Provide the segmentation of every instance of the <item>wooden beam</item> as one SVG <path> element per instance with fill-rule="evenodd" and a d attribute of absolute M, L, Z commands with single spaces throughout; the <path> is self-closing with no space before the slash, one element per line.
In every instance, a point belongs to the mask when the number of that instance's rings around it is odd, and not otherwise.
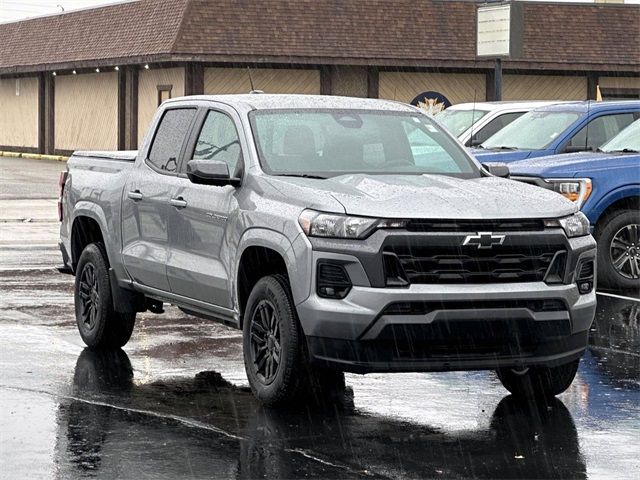
<path fill-rule="evenodd" d="M 369 67 L 367 72 L 367 76 L 368 98 L 379 98 L 379 70 L 375 67 Z"/>
<path fill-rule="evenodd" d="M 139 72 L 137 66 L 133 66 L 125 68 L 126 76 L 125 115 L 125 141 L 126 149 L 134 150 L 138 148 L 137 142 L 138 140 L 138 100 Z"/>
<path fill-rule="evenodd" d="M 185 95 L 204 95 L 204 68 L 202 64 L 190 62 L 185 65 Z"/>

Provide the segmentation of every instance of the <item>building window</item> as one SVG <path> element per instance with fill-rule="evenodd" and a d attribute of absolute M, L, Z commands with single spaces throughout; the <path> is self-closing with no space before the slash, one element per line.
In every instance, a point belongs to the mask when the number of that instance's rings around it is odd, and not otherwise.
<path fill-rule="evenodd" d="M 157 85 L 158 94 L 157 99 L 157 103 L 159 107 L 162 102 L 172 98 L 171 92 L 172 92 L 173 85 Z"/>

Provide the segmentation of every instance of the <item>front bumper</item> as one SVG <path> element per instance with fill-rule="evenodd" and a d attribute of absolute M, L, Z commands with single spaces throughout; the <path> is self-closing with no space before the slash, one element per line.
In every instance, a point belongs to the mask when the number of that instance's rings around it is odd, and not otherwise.
<path fill-rule="evenodd" d="M 464 370 L 563 364 L 581 356 L 587 345 L 587 333 L 595 315 L 596 303 L 595 290 L 581 295 L 571 273 L 566 283 L 551 285 L 544 282 L 473 284 L 412 284 L 408 287 L 384 288 L 371 286 L 370 257 L 361 262 L 363 253 L 368 254 L 366 246 L 358 250 L 340 249 L 320 250 L 316 242 L 313 253 L 313 266 L 317 265 L 318 260 L 331 260 L 342 264 L 354 284 L 346 298 L 339 300 L 318 297 L 314 284 L 310 295 L 296 306 L 307 341 L 312 361 L 338 369 L 363 373 L 370 372 Z M 590 236 L 569 240 L 568 271 L 585 259 L 596 259 L 595 243 Z"/>

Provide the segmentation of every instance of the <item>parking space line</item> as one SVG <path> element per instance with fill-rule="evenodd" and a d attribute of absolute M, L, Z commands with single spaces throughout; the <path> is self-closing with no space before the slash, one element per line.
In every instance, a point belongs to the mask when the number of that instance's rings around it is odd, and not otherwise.
<path fill-rule="evenodd" d="M 627 296 L 614 294 L 605 292 L 596 292 L 597 295 L 607 296 L 610 297 L 627 300 L 631 301 L 638 302 L 640 303 L 640 299 L 638 298 L 631 297 Z"/>

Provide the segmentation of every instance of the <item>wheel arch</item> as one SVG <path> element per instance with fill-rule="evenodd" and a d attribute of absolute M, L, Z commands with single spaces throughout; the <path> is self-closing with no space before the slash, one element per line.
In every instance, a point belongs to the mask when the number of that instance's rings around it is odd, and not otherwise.
<path fill-rule="evenodd" d="M 640 206 L 640 185 L 634 185 L 621 188 L 609 193 L 606 197 L 600 200 L 594 210 L 595 214 L 591 220 L 597 231 L 598 229 L 602 228 L 602 221 L 617 211 L 627 209 L 638 209 Z"/>
<path fill-rule="evenodd" d="M 298 268 L 291 244 L 288 238 L 281 233 L 273 230 L 260 228 L 254 228 L 246 231 L 240 241 L 234 268 L 234 275 L 233 280 L 234 304 L 239 314 L 239 327 L 242 328 L 242 318 L 247 300 L 251 290 L 257 281 L 264 276 L 276 274 L 284 274 L 290 278 L 297 278 Z M 294 303 L 300 294 L 300 282 L 290 282 Z"/>
<path fill-rule="evenodd" d="M 106 231 L 104 217 L 101 213 L 97 211 L 95 206 L 92 208 L 78 204 L 74 212 L 71 231 L 71 252 L 70 252 L 72 267 L 75 271 L 76 266 L 83 250 L 89 243 L 100 242 L 105 243 L 104 231 Z M 107 257 L 109 260 L 109 253 L 107 249 Z M 105 244 L 105 250 L 108 246 Z"/>

